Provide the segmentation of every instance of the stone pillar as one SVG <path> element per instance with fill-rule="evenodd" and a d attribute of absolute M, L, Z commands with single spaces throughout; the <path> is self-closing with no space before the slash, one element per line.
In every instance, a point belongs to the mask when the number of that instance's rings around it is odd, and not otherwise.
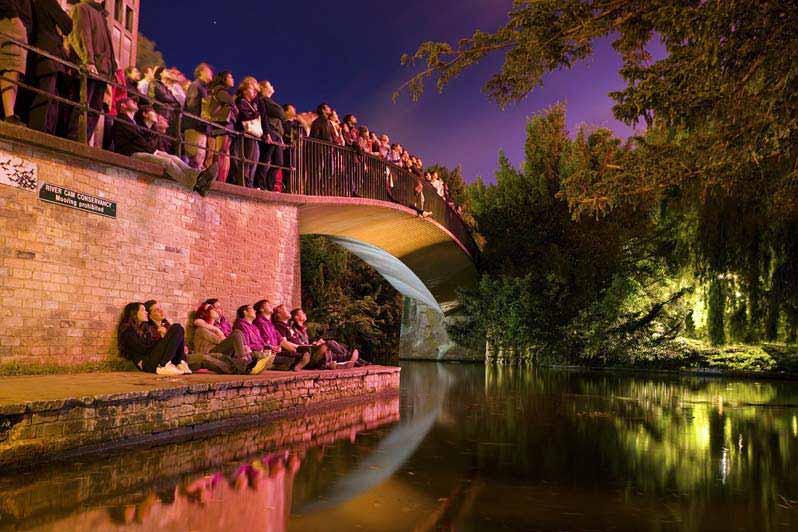
<path fill-rule="evenodd" d="M 484 353 L 476 353 L 455 344 L 449 337 L 446 331 L 446 323 L 449 318 L 445 316 L 438 310 L 413 299 L 405 297 L 403 305 L 403 314 L 401 330 L 399 358 L 405 360 L 427 360 L 483 362 Z"/>

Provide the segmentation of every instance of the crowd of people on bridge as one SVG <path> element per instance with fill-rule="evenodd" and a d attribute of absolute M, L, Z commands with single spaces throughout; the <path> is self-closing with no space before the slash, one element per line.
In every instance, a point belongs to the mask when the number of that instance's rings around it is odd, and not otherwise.
<path fill-rule="evenodd" d="M 358 349 L 351 349 L 331 339 L 311 337 L 307 327 L 307 316 L 301 308 L 290 310 L 283 304 L 274 305 L 268 298 L 240 306 L 232 323 L 226 319 L 220 301 L 214 298 L 205 300 L 196 310 L 192 324 L 193 336 L 193 349 L 189 349 L 185 329 L 182 325 L 168 321 L 158 301 L 130 302 L 123 310 L 117 333 L 120 354 L 143 372 L 169 376 L 188 374 L 201 370 L 221 374 L 245 374 L 256 375 L 268 369 L 284 371 L 299 371 L 303 369 L 348 369 L 369 363 L 359 357 Z"/>
<path fill-rule="evenodd" d="M 298 113 L 294 104 L 281 105 L 274 99 L 275 87 L 270 81 L 247 76 L 237 83 L 231 71 L 216 71 L 205 62 L 196 66 L 192 81 L 175 68 L 152 65 L 141 71 L 135 67 L 118 70 L 103 0 L 67 0 L 72 6 L 68 15 L 57 0 L 0 0 L 0 71 L 4 121 L 80 141 L 83 135 L 96 146 L 160 165 L 168 177 L 205 196 L 215 180 L 273 191 L 291 191 L 292 169 L 297 165 L 290 147 L 298 136 L 307 136 L 384 160 L 416 176 L 416 207 L 424 214 L 424 162 L 384 134 L 377 135 L 350 113 L 340 120 L 337 112 L 324 102 L 314 112 Z M 84 122 L 80 108 L 81 76 L 69 64 L 75 64 L 89 73 L 84 93 L 90 110 Z M 456 210 L 446 187 L 429 176 L 427 182 Z M 49 55 L 29 51 L 22 44 L 39 48 Z M 20 81 L 31 88 L 19 88 Z"/>

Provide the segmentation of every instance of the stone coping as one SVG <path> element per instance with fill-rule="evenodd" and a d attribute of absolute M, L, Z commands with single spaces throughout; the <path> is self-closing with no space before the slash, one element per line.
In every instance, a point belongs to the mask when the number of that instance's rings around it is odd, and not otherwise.
<path fill-rule="evenodd" d="M 299 381 L 336 380 L 341 378 L 400 373 L 401 368 L 374 365 L 346 370 L 304 370 L 299 372 L 265 371 L 256 376 L 234 375 L 219 375 L 211 373 L 202 373 L 173 377 L 166 377 L 140 372 L 116 372 L 56 375 L 0 377 L 0 415 L 30 414 L 47 412 L 77 406 L 97 406 L 108 403 L 121 403 L 149 399 L 165 399 L 186 394 L 195 394 L 209 391 L 281 385 Z"/>

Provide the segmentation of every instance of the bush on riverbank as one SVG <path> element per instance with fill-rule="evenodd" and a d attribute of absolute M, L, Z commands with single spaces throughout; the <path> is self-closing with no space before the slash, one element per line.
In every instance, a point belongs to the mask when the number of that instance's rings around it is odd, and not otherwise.
<path fill-rule="evenodd" d="M 768 343 L 757 345 L 738 344 L 719 346 L 715 346 L 708 342 L 693 339 L 680 338 L 656 348 L 642 350 L 629 357 L 609 359 L 589 359 L 581 356 L 569 357 L 549 357 L 549 362 L 563 364 L 574 364 L 590 367 L 608 367 L 657 370 L 679 370 L 700 369 L 747 372 L 778 373 L 798 373 L 798 347 L 784 344 Z"/>

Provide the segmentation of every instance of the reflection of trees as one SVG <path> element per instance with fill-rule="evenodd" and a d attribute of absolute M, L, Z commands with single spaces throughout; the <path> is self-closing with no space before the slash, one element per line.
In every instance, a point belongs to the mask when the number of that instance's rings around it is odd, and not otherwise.
<path fill-rule="evenodd" d="M 552 482 L 590 490 L 600 485 L 605 490 L 618 489 L 678 501 L 679 520 L 706 519 L 708 501 L 735 500 L 751 506 L 752 516 L 767 515 L 773 520 L 779 511 L 779 496 L 798 493 L 798 481 L 791 473 L 798 471 L 798 427 L 795 420 L 798 394 L 793 384 L 738 382 L 689 378 L 658 378 L 592 373 L 551 372 L 508 367 L 488 367 L 481 392 L 474 394 L 474 383 L 482 383 L 481 377 L 462 388 L 458 381 L 449 392 L 444 415 L 460 422 L 434 437 L 470 451 L 470 467 L 478 469 L 481 476 L 502 481 Z M 766 528 L 776 525 L 773 521 L 762 524 Z"/>

